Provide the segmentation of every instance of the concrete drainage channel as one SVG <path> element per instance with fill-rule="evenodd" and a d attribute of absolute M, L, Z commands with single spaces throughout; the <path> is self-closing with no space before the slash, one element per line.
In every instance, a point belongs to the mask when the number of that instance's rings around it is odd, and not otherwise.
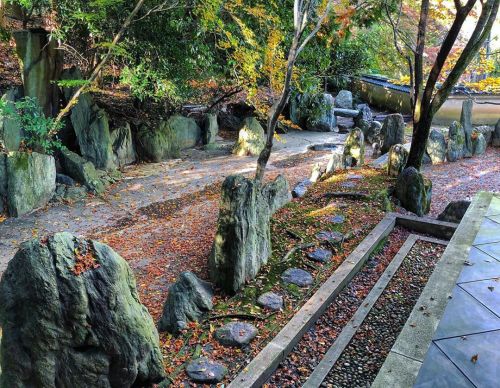
<path fill-rule="evenodd" d="M 425 233 L 435 238 L 428 238 L 415 235 L 411 235 L 386 269 L 351 320 L 344 328 L 326 355 L 310 376 L 304 387 L 319 387 L 326 376 L 354 335 L 357 329 L 366 317 L 377 300 L 415 243 L 420 240 L 440 244 L 446 244 L 446 240 L 451 238 L 458 225 L 455 224 L 411 216 L 389 213 L 358 246 L 292 318 L 288 323 L 244 369 L 228 386 L 232 388 L 249 387 L 259 387 L 266 383 L 280 364 L 288 355 L 306 332 L 321 316 L 325 310 L 359 271 L 377 247 L 393 230 L 397 225 L 415 232 Z"/>

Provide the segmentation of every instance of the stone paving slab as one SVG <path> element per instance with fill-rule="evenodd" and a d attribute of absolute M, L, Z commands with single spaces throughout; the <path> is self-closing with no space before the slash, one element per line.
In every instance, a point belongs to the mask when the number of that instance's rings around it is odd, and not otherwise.
<path fill-rule="evenodd" d="M 482 331 L 492 331 L 500 329 L 500 322 L 497 316 L 483 303 L 473 295 L 473 287 L 469 286 L 472 295 L 456 282 L 460 275 L 469 283 L 499 276 L 496 258 L 485 251 L 496 252 L 492 229 L 496 229 L 496 225 L 484 221 L 486 214 L 493 216 L 500 213 L 500 199 L 492 194 L 483 192 L 476 196 L 456 231 L 415 306 L 410 316 L 372 386 L 376 388 L 420 386 L 418 387 L 474 386 L 467 374 L 466 368 L 452 362 L 458 374 L 444 374 L 445 367 L 436 370 L 435 366 L 440 363 L 450 366 L 446 359 L 450 359 L 449 355 L 435 342 L 447 340 L 451 337 L 459 338 L 465 334 L 473 334 Z M 393 376 L 397 370 L 398 376 Z"/>

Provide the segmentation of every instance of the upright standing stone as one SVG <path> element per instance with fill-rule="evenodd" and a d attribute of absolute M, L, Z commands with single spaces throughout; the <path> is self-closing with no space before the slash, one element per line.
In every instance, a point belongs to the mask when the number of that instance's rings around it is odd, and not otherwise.
<path fill-rule="evenodd" d="M 399 144 L 404 144 L 404 135 L 405 125 L 403 117 L 401 114 L 397 113 L 398 114 L 391 114 L 386 117 L 382 126 L 380 134 L 381 138 L 381 150 L 382 154 L 387 153 L 392 145 Z"/>
<path fill-rule="evenodd" d="M 222 187 L 221 203 L 216 235 L 209 261 L 210 276 L 214 283 L 227 292 L 234 293 L 247 281 L 255 278 L 262 265 L 266 264 L 271 252 L 270 227 L 271 215 L 290 200 L 290 195 L 288 183 L 284 177 L 280 175 L 273 181 L 264 185 L 239 175 L 227 176 Z"/>
<path fill-rule="evenodd" d="M 113 130 L 110 135 L 111 139 L 113 152 L 115 157 L 114 160 L 114 164 L 120 167 L 134 163 L 136 161 L 136 157 L 135 144 L 134 145 L 130 124 L 126 122 L 125 124 Z"/>
<path fill-rule="evenodd" d="M 483 134 L 475 130 L 474 129 L 471 136 L 472 148 L 472 154 L 475 155 L 481 155 L 485 153 L 487 147 L 487 143 L 485 138 Z"/>
<path fill-rule="evenodd" d="M 404 169 L 397 179 L 395 193 L 401 204 L 404 208 L 420 216 L 422 216 L 430 211 L 431 198 L 432 192 L 432 182 L 426 178 L 418 171 L 413 166 L 408 168 Z"/>
<path fill-rule="evenodd" d="M 218 133 L 219 129 L 217 119 L 217 114 L 210 113 L 205 116 L 204 120 L 203 131 L 203 145 L 209 145 L 215 143 Z"/>
<path fill-rule="evenodd" d="M 408 159 L 409 153 L 406 149 L 402 144 L 396 144 L 391 147 L 389 151 L 387 169 L 388 175 L 394 177 L 398 177 L 403 170 L 406 164 Z"/>
<path fill-rule="evenodd" d="M 451 162 L 455 162 L 459 159 L 463 158 L 465 145 L 465 132 L 462 125 L 458 122 L 454 121 L 449 128 L 449 137 L 447 147 L 447 160 Z"/>
<path fill-rule="evenodd" d="M 323 175 L 323 171 L 321 168 L 321 164 L 319 163 L 315 163 L 312 170 L 310 179 L 309 180 L 314 183 L 318 181 L 321 177 Z"/>
<path fill-rule="evenodd" d="M 345 109 L 352 109 L 353 107 L 353 101 L 352 94 L 350 91 L 346 90 L 341 90 L 337 95 L 335 98 L 335 107 Z"/>
<path fill-rule="evenodd" d="M 265 146 L 265 134 L 264 130 L 258 121 L 255 117 L 249 117 L 244 120 L 244 126 L 239 132 L 238 139 L 233 150 L 233 154 L 240 156 L 258 156 Z"/>
<path fill-rule="evenodd" d="M 328 174 L 337 171 L 345 169 L 345 163 L 343 151 L 339 150 L 335 149 L 337 150 L 333 150 L 326 168 L 326 173 Z"/>
<path fill-rule="evenodd" d="M 462 108 L 460 122 L 464 130 L 465 136 L 464 153 L 464 157 L 472 157 L 472 140 L 471 138 L 473 129 L 472 125 L 472 121 L 473 99 L 466 99 L 462 104 Z"/>
<path fill-rule="evenodd" d="M 495 147 L 500 147 L 500 119 L 499 119 L 496 124 L 495 129 L 492 135 L 492 145 Z"/>
<path fill-rule="evenodd" d="M 437 164 L 445 162 L 447 147 L 445 138 L 442 132 L 436 129 L 431 129 L 428 140 L 427 141 L 426 150 L 433 164 Z"/>
<path fill-rule="evenodd" d="M 210 284 L 200 279 L 191 272 L 183 272 L 179 277 L 178 281 L 169 288 L 167 299 L 164 305 L 161 319 L 159 323 L 159 330 L 176 334 L 181 330 L 187 327 L 188 322 L 195 322 L 200 320 L 206 312 L 210 311 L 213 307 L 212 299 L 213 297 L 213 291 Z"/>
<path fill-rule="evenodd" d="M 126 262 L 108 246 L 97 242 L 78 238 L 68 233 L 59 233 L 45 240 L 32 240 L 24 243 L 9 264 L 0 281 L 0 322 L 3 332 L 1 344 L 1 365 L 0 388 L 17 387 L 129 387 L 150 386 L 161 381 L 165 375 L 157 330 L 146 308 L 140 303 L 133 274 Z"/>
<path fill-rule="evenodd" d="M 57 48 L 57 39 L 49 39 L 49 32 L 41 29 L 33 29 L 31 30 L 22 30 L 14 32 L 13 35 L 16 42 L 16 52 L 22 63 L 22 67 L 24 91 L 24 95 L 36 98 L 46 116 L 55 116 L 59 108 L 59 89 L 56 83 L 59 79 L 62 69 L 62 51 Z"/>
<path fill-rule="evenodd" d="M 364 163 L 364 155 L 365 151 L 364 138 L 363 132 L 358 128 L 354 128 L 351 132 L 347 138 L 345 143 L 343 156 L 347 166 L 352 167 L 361 167 Z"/>
<path fill-rule="evenodd" d="M 371 144 L 376 143 L 380 144 L 381 140 L 381 132 L 382 124 L 378 121 L 373 121 L 370 126 L 365 137 L 366 140 Z"/>

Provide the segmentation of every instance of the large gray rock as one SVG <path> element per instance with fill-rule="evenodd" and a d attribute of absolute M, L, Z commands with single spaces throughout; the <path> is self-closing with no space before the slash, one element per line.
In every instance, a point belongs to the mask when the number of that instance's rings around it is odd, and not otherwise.
<path fill-rule="evenodd" d="M 249 117 L 244 120 L 244 126 L 239 132 L 238 140 L 235 145 L 233 149 L 233 154 L 240 156 L 245 156 L 249 155 L 254 156 L 258 156 L 265 146 L 265 135 L 264 130 L 258 121 L 255 117 Z"/>
<path fill-rule="evenodd" d="M 472 152 L 473 155 L 481 155 L 485 153 L 487 147 L 487 143 L 485 138 L 483 134 L 474 129 L 471 136 Z"/>
<path fill-rule="evenodd" d="M 465 139 L 465 132 L 462 125 L 459 122 L 455 121 L 449 126 L 449 131 L 447 149 L 447 161 L 454 162 L 464 157 Z"/>
<path fill-rule="evenodd" d="M 170 132 L 174 143 L 173 147 L 177 149 L 182 150 L 195 147 L 201 141 L 202 135 L 202 131 L 193 118 L 185 117 L 181 115 L 173 115 L 166 121 L 164 130 Z"/>
<path fill-rule="evenodd" d="M 365 151 L 364 136 L 362 131 L 358 128 L 354 128 L 350 133 L 345 142 L 343 155 L 346 165 L 350 167 L 361 167 L 364 163 L 364 155 Z"/>
<path fill-rule="evenodd" d="M 440 131 L 436 129 L 431 129 L 427 142 L 426 146 L 426 150 L 433 164 L 437 164 L 445 162 L 446 156 L 447 147 L 446 140 L 444 134 Z"/>
<path fill-rule="evenodd" d="M 45 240 L 32 240 L 23 244 L 4 272 L 0 285 L 0 322 L 3 332 L 1 347 L 1 368 L 0 387 L 72 387 L 76 388 L 97 387 L 117 387 L 148 386 L 165 378 L 158 335 L 152 319 L 145 307 L 140 303 L 133 274 L 126 262 L 108 246 L 94 241 L 80 239 L 68 233 L 59 233 Z"/>
<path fill-rule="evenodd" d="M 500 147 L 500 119 L 499 119 L 496 124 L 495 129 L 492 135 L 492 145 L 496 147 Z"/>
<path fill-rule="evenodd" d="M 464 200 L 460 200 L 458 201 L 453 201 L 448 204 L 443 212 L 438 215 L 437 219 L 441 221 L 451 222 L 456 223 L 460 223 L 466 212 L 471 202 Z"/>
<path fill-rule="evenodd" d="M 464 150 L 464 157 L 471 157 L 473 152 L 472 145 L 472 140 L 471 138 L 473 129 L 472 124 L 472 120 L 473 100 L 471 99 L 463 100 L 461 113 L 460 122 L 464 130 L 465 137 Z"/>
<path fill-rule="evenodd" d="M 135 144 L 134 145 L 130 124 L 126 122 L 124 125 L 117 128 L 112 131 L 110 135 L 111 139 L 114 156 L 114 164 L 120 167 L 134 163 L 136 161 L 136 157 Z"/>
<path fill-rule="evenodd" d="M 271 253 L 270 228 L 270 218 L 272 214 L 290 200 L 290 193 L 288 184 L 284 176 L 279 176 L 272 182 L 263 185 L 240 175 L 233 175 L 226 178 L 222 187 L 221 203 L 215 239 L 209 261 L 210 276 L 215 284 L 227 292 L 234 293 L 248 280 L 254 279 L 262 265 L 266 263 Z"/>
<path fill-rule="evenodd" d="M 14 217 L 18 217 L 47 204 L 54 194 L 56 187 L 56 171 L 55 160 L 52 156 L 41 154 L 34 152 L 29 153 L 16 151 L 5 154 L 0 154 L 0 200 L 3 204 L 0 208 L 7 208 L 10 215 Z M 5 199 L 2 202 L 1 196 Z"/>
<path fill-rule="evenodd" d="M 352 109 L 353 107 L 353 99 L 352 94 L 350 91 L 346 90 L 341 90 L 337 95 L 335 98 L 335 107 L 339 108 L 348 109 Z"/>
<path fill-rule="evenodd" d="M 137 152 L 141 159 L 150 162 L 159 162 L 171 158 L 179 157 L 179 149 L 173 147 L 173 140 L 168 131 L 165 131 L 163 125 L 156 129 L 153 129 L 143 124 L 139 129 L 136 135 L 137 143 Z"/>
<path fill-rule="evenodd" d="M 380 144 L 381 140 L 381 133 L 382 125 L 383 124 L 378 121 L 373 121 L 367 131 L 365 138 L 370 144 L 376 143 Z"/>
<path fill-rule="evenodd" d="M 24 136 L 24 132 L 18 122 L 12 118 L 3 116 L 0 111 L 0 140 L 8 151 L 18 151 L 22 140 Z M 23 96 L 23 92 L 22 88 L 14 88 L 7 91 L 0 99 L 5 102 L 9 109 L 14 110 L 14 103 Z"/>
<path fill-rule="evenodd" d="M 387 115 L 382 126 L 380 134 L 381 138 L 381 153 L 384 154 L 389 151 L 391 146 L 397 144 L 404 144 L 404 137 L 405 125 L 403 117 L 401 114 L 397 113 L 398 114 L 393 114 Z"/>
<path fill-rule="evenodd" d="M 355 117 L 354 121 L 355 127 L 359 127 L 362 131 L 366 139 L 367 136 L 373 121 L 373 116 L 368 104 L 360 104 L 362 105 L 358 105 L 359 114 Z"/>
<path fill-rule="evenodd" d="M 388 158 L 387 172 L 389 176 L 398 177 L 404 169 L 408 159 L 409 153 L 406 149 L 403 144 L 396 144 L 391 147 L 389 151 Z"/>
<path fill-rule="evenodd" d="M 212 299 L 213 297 L 213 291 L 210 284 L 200 279 L 191 272 L 182 272 L 176 283 L 169 288 L 167 299 L 164 305 L 161 319 L 159 323 L 159 330 L 176 334 L 181 330 L 187 327 L 188 322 L 196 322 L 200 320 L 206 312 L 210 311 L 213 307 Z"/>
<path fill-rule="evenodd" d="M 222 381 L 227 372 L 227 368 L 223 365 L 217 362 L 210 360 L 205 357 L 200 357 L 190 362 L 186 367 L 186 372 L 190 379 L 197 383 L 210 384 L 216 384 Z"/>
<path fill-rule="evenodd" d="M 100 178 L 103 176 L 104 172 L 96 170 L 96 169 L 92 162 L 86 160 L 77 154 L 65 148 L 60 151 L 59 160 L 66 174 L 84 186 L 89 190 L 96 194 L 104 192 L 107 184 Z"/>
<path fill-rule="evenodd" d="M 334 98 L 329 93 L 322 93 L 314 95 L 304 102 L 307 104 L 306 129 L 311 131 L 330 132 L 334 131 L 337 125 L 336 118 L 334 112 Z"/>
<path fill-rule="evenodd" d="M 210 113 L 205 116 L 203 126 L 203 145 L 207 145 L 215 143 L 218 134 L 219 128 L 217 120 L 217 114 Z"/>
<path fill-rule="evenodd" d="M 432 192 L 432 182 L 426 178 L 418 171 L 413 166 L 408 168 L 404 169 L 397 179 L 395 194 L 404 208 L 420 216 L 422 216 L 430 211 L 431 198 Z"/>
<path fill-rule="evenodd" d="M 249 323 L 239 322 L 231 322 L 215 330 L 214 338 L 221 344 L 225 346 L 236 347 L 242 347 L 247 345 L 257 336 L 258 332 L 257 328 Z"/>

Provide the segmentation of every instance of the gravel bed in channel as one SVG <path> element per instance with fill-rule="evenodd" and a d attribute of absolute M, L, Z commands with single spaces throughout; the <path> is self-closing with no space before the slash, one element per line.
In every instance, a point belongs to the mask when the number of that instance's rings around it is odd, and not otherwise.
<path fill-rule="evenodd" d="M 361 326 L 328 375 L 322 385 L 329 388 L 352 387 L 370 387 L 410 314 L 414 306 L 433 271 L 435 265 L 444 251 L 445 247 L 441 245 L 418 241 L 413 247 Z M 426 308 L 422 305 L 421 310 Z"/>
<path fill-rule="evenodd" d="M 321 360 L 345 325 L 349 321 L 386 268 L 392 260 L 409 235 L 408 231 L 397 226 L 389 235 L 385 243 L 381 249 L 370 257 L 362 268 L 354 277 L 348 285 L 337 297 L 313 326 L 306 333 L 286 359 L 282 362 L 269 381 L 263 387 L 301 387 L 312 371 Z"/>

